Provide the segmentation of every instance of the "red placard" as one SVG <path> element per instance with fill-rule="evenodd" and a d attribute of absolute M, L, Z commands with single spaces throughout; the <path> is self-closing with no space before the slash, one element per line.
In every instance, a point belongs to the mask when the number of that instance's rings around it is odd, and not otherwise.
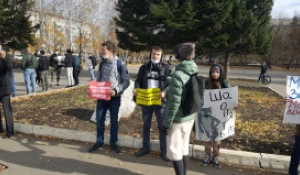
<path fill-rule="evenodd" d="M 88 90 L 89 98 L 93 99 L 106 100 L 110 100 L 110 94 L 111 86 L 111 82 L 101 82 L 91 81 Z"/>

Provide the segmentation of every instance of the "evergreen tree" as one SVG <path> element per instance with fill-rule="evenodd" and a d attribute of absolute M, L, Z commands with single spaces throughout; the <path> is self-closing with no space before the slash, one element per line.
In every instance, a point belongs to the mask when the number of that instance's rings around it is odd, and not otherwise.
<path fill-rule="evenodd" d="M 2 0 L 0 3 L 0 41 L 6 45 L 4 46 L 18 50 L 25 48 L 30 44 L 34 44 L 34 33 L 38 29 L 38 25 L 33 26 L 29 19 L 28 10 L 32 6 L 34 2 L 29 0 Z"/>
<path fill-rule="evenodd" d="M 252 53 L 265 54 L 270 50 L 271 38 L 271 29 L 269 25 L 271 17 L 270 14 L 273 4 L 273 0 L 202 0 L 119 0 L 117 4 L 117 10 L 119 13 L 119 18 L 115 19 L 118 27 L 117 33 L 120 47 L 134 51 L 144 49 L 154 44 L 158 44 L 162 46 L 166 49 L 172 48 L 176 45 L 185 42 L 191 41 L 196 43 L 196 50 L 198 55 L 224 55 L 225 61 L 226 75 L 228 75 L 229 57 L 231 53 L 243 54 Z"/>
<path fill-rule="evenodd" d="M 139 52 L 145 49 L 151 42 L 151 38 L 154 34 L 154 28 L 152 25 L 150 15 L 149 16 L 150 10 L 150 0 L 119 0 L 116 5 L 116 9 L 119 13 L 118 18 L 114 18 L 116 23 L 118 27 L 116 30 L 117 37 L 119 41 L 119 47 L 123 49 L 128 49 L 132 51 Z"/>

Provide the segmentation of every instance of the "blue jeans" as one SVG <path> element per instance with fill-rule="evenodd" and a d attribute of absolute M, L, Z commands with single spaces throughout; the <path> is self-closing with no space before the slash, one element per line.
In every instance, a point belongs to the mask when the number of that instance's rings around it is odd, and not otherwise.
<path fill-rule="evenodd" d="M 97 124 L 97 142 L 103 144 L 104 142 L 105 123 L 106 113 L 108 109 L 110 112 L 111 123 L 110 134 L 110 143 L 111 145 L 116 144 L 116 143 L 118 140 L 118 116 L 121 98 L 119 97 L 117 98 L 113 98 L 109 101 L 99 100 L 97 100 L 96 114 Z"/>
<path fill-rule="evenodd" d="M 160 147 L 161 152 L 167 153 L 166 152 L 166 135 L 162 132 L 163 130 L 163 126 L 164 110 L 165 109 L 160 106 L 142 106 L 142 110 L 143 126 L 143 148 L 149 150 L 150 148 L 150 131 L 152 119 L 153 112 L 155 113 L 159 131 L 159 135 Z"/>
<path fill-rule="evenodd" d="M 12 94 L 15 95 L 16 93 L 15 82 L 14 77 L 14 73 L 12 70 L 11 79 L 10 77 L 11 86 Z"/>
<path fill-rule="evenodd" d="M 27 94 L 30 94 L 31 92 L 30 84 L 32 87 L 32 91 L 33 93 L 36 92 L 36 73 L 34 68 L 26 68 L 24 71 L 25 84 L 26 86 Z"/>
<path fill-rule="evenodd" d="M 89 75 L 90 73 L 91 80 L 95 80 L 94 71 L 94 69 L 90 69 L 89 67 Z"/>
<path fill-rule="evenodd" d="M 295 143 L 291 157 L 291 160 L 289 170 L 289 174 L 292 175 L 298 175 L 298 168 L 300 161 L 300 136 L 295 136 Z"/>

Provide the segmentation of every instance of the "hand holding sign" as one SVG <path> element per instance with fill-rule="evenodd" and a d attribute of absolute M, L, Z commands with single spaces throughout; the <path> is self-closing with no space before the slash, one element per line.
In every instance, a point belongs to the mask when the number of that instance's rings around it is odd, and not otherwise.
<path fill-rule="evenodd" d="M 89 86 L 88 91 L 89 98 L 93 99 L 106 100 L 110 100 L 112 93 L 114 96 L 115 92 L 114 90 L 111 90 L 111 82 L 101 82 L 91 81 Z"/>

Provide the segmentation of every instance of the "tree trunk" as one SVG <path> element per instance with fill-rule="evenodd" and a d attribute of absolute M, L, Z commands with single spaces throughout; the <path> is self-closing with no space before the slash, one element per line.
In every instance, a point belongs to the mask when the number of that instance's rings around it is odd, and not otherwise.
<path fill-rule="evenodd" d="M 229 63 L 230 65 L 229 60 L 230 53 L 228 52 L 226 52 L 225 55 L 225 61 L 224 65 L 225 73 L 226 80 L 228 81 L 229 73 Z"/>

